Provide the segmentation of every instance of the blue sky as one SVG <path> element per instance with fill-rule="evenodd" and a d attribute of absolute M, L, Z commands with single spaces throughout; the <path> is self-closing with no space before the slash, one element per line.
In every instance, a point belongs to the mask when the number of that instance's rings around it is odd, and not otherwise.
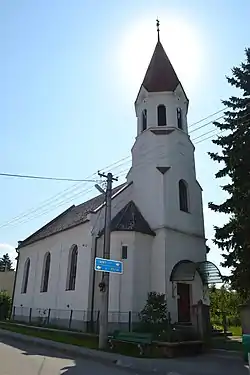
<path fill-rule="evenodd" d="M 190 101 L 188 122 L 191 124 L 222 108 L 221 99 L 225 99 L 234 92 L 225 79 L 233 65 L 238 65 L 244 58 L 244 48 L 249 46 L 249 29 L 250 5 L 249 0 L 241 0 L 237 3 L 233 0 L 207 1 L 185 0 L 169 1 L 129 0 L 125 1 L 41 0 L 5 0 L 0 3 L 0 83 L 0 172 L 83 178 L 129 155 L 136 133 L 136 121 L 133 105 L 156 41 L 155 18 L 159 17 L 161 24 L 161 40 L 181 80 Z M 78 204 L 94 194 L 93 184 L 77 184 L 57 182 L 23 180 L 0 177 L 0 254 L 7 251 L 13 255 L 17 241 L 23 239 L 72 204 Z M 218 166 L 208 158 L 207 151 L 217 150 L 208 139 L 196 145 L 196 161 L 197 177 L 204 190 L 203 194 L 206 235 L 212 248 L 209 259 L 219 264 L 221 260 L 218 250 L 212 245 L 213 225 L 222 223 L 225 218 L 208 210 L 207 205 L 209 201 L 220 201 L 224 197 L 214 176 Z M 130 167 L 126 159 L 122 165 L 111 168 L 117 175 L 124 174 L 124 170 Z M 194 133 L 193 138 L 213 129 L 211 124 Z M 20 219 L 8 223 L 20 214 Z M 42 203 L 54 196 L 49 202 Z"/>

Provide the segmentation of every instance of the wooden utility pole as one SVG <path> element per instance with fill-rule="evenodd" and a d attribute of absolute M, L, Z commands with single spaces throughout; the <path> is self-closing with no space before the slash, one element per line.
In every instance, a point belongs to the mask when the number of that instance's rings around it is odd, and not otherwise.
<path fill-rule="evenodd" d="M 108 333 L 108 321 L 109 289 L 109 272 L 103 272 L 102 279 L 101 284 L 100 282 L 101 298 L 100 325 L 99 328 L 99 349 L 105 349 L 107 345 Z M 106 197 L 105 202 L 106 203 L 105 210 L 104 240 L 104 245 L 103 258 L 110 259 L 110 246 L 111 224 L 111 209 L 112 187 L 112 182 L 117 179 L 113 177 L 112 173 L 104 174 L 98 173 L 100 177 L 103 177 L 107 179 Z"/>

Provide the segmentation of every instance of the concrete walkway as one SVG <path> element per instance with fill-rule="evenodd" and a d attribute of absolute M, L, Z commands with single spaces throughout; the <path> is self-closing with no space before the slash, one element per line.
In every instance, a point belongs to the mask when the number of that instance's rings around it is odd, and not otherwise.
<path fill-rule="evenodd" d="M 220 352 L 220 354 L 206 354 L 194 357 L 173 359 L 159 359 L 139 358 L 129 357 L 114 353 L 110 353 L 56 342 L 11 332 L 6 330 L 0 330 L 0 341 L 11 339 L 17 345 L 24 342 L 27 346 L 44 347 L 59 351 L 66 354 L 72 358 L 77 358 L 81 357 L 87 359 L 97 361 L 107 365 L 110 365 L 138 373 L 155 373 L 167 375 L 172 373 L 172 375 L 249 375 L 249 371 L 240 356 L 233 355 Z"/>

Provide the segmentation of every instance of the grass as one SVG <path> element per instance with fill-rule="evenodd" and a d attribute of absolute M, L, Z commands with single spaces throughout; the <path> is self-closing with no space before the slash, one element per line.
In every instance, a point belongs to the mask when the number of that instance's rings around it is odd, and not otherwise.
<path fill-rule="evenodd" d="M 235 336 L 242 336 L 242 328 L 239 326 L 229 326 L 228 329 L 229 332 L 232 332 L 232 335 Z M 213 326 L 214 328 L 223 330 L 223 326 L 222 325 L 214 324 Z"/>
<path fill-rule="evenodd" d="M 226 336 L 221 336 L 217 337 L 213 337 L 211 340 L 211 345 L 213 349 L 220 349 L 236 351 L 241 351 L 243 350 L 241 341 L 235 340 L 232 336 L 231 338 Z"/>
<path fill-rule="evenodd" d="M 231 333 L 232 331 L 233 336 L 242 336 L 242 328 L 240 327 L 234 326 L 232 326 L 228 329 Z"/>
<path fill-rule="evenodd" d="M 47 330 L 39 330 L 39 328 L 35 328 L 20 326 L 14 324 L 8 323 L 0 323 L 0 328 L 10 331 L 18 333 L 41 338 L 59 342 L 69 344 L 86 347 L 92 349 L 98 349 L 98 337 L 94 336 L 86 335 L 76 335 L 71 332 L 67 333 L 58 331 L 58 332 Z"/>

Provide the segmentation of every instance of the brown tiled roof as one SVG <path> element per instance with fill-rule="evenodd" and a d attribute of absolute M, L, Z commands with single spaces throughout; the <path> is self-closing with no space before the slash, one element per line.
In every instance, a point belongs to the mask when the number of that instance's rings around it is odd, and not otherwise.
<path fill-rule="evenodd" d="M 180 85 L 188 103 L 188 99 L 186 94 L 180 81 L 179 80 L 171 63 L 160 41 L 158 40 L 152 57 L 147 70 L 143 81 L 135 102 L 137 102 L 142 86 L 149 92 L 163 92 L 168 91 L 172 92 L 176 89 L 178 85 Z"/>
<path fill-rule="evenodd" d="M 20 248 L 55 234 L 62 231 L 66 230 L 83 223 L 87 220 L 87 215 L 92 211 L 98 208 L 104 201 L 104 196 L 105 195 L 101 194 L 77 206 L 73 205 L 61 214 L 48 223 L 19 244 L 18 248 Z M 112 189 L 112 196 L 113 196 L 126 188 L 130 184 L 124 183 Z"/>
<path fill-rule="evenodd" d="M 152 57 L 142 84 L 147 91 L 151 92 L 174 91 L 180 82 L 168 57 L 160 41 L 157 42 L 157 43 Z"/>

